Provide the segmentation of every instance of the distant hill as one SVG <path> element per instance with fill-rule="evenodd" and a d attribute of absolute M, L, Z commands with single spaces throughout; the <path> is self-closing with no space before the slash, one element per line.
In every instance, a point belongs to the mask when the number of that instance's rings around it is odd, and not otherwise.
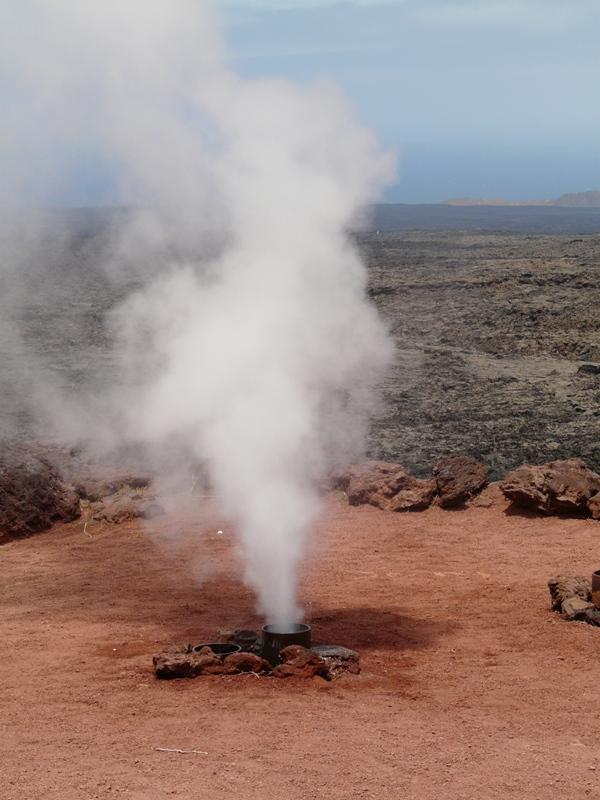
<path fill-rule="evenodd" d="M 473 205 L 425 204 L 419 205 L 397 204 L 379 204 L 371 210 L 370 224 L 366 224 L 366 229 L 384 232 L 392 232 L 424 230 L 450 231 L 448 230 L 559 234 L 600 234 L 600 207 L 570 207 L 544 204 L 518 207 L 499 205 Z"/>
<path fill-rule="evenodd" d="M 459 206 L 508 206 L 512 207 L 533 206 L 545 206 L 579 208 L 600 208 L 600 191 L 595 190 L 576 193 L 569 193 L 561 195 L 559 198 L 551 200 L 533 200 L 515 201 L 500 199 L 466 198 L 456 198 L 445 201 L 444 205 Z"/>
<path fill-rule="evenodd" d="M 552 205 L 566 207 L 595 208 L 600 208 L 600 191 L 587 191 L 585 192 L 564 194 L 556 200 L 549 203 Z"/>

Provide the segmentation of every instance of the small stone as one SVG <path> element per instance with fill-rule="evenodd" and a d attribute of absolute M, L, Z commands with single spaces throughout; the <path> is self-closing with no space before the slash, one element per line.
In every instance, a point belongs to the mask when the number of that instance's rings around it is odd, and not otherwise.
<path fill-rule="evenodd" d="M 192 678 L 204 673 L 211 674 L 211 670 L 223 670 L 223 663 L 214 653 L 206 654 L 191 652 L 178 652 L 166 651 L 153 656 L 153 662 L 156 676 L 161 679 Z"/>
<path fill-rule="evenodd" d="M 213 650 L 209 646 L 205 646 L 198 649 L 200 650 L 195 651 L 198 655 L 207 656 L 215 656 L 215 654 Z M 186 652 L 190 652 L 189 650 Z"/>
<path fill-rule="evenodd" d="M 318 645 L 312 648 L 313 652 L 317 653 L 326 663 L 331 677 L 337 677 L 343 673 L 348 672 L 352 674 L 359 674 L 360 670 L 359 657 L 358 653 L 348 648 L 342 646 L 332 645 Z"/>
<path fill-rule="evenodd" d="M 298 645 L 290 645 L 282 650 L 280 654 L 281 663 L 275 667 L 272 673 L 274 677 L 282 678 L 293 677 L 311 678 L 316 675 L 320 675 L 325 678 L 329 678 L 329 672 L 327 664 L 319 655 L 311 650 Z"/>
<path fill-rule="evenodd" d="M 564 618 L 568 620 L 574 620 L 585 619 L 586 613 L 595 608 L 593 604 L 577 596 L 576 596 L 565 599 L 561 604 L 561 611 Z"/>
<path fill-rule="evenodd" d="M 582 363 L 578 368 L 577 373 L 583 374 L 600 375 L 600 364 L 588 363 Z"/>
<path fill-rule="evenodd" d="M 239 629 L 231 630 L 222 628 L 219 632 L 219 641 L 223 643 L 232 643 L 240 646 L 244 652 L 250 652 L 260 654 L 261 646 L 260 636 L 256 631 L 248 629 Z"/>

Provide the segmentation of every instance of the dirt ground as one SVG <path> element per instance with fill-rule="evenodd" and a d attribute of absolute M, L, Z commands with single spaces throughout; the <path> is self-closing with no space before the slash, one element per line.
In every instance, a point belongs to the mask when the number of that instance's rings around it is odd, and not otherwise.
<path fill-rule="evenodd" d="M 598 688 L 600 681 L 600 630 L 578 623 L 565 623 L 550 613 L 546 580 L 557 572 L 589 574 L 598 564 L 599 524 L 586 520 L 526 517 L 506 513 L 504 506 L 401 515 L 368 508 L 350 509 L 337 497 L 329 498 L 328 518 L 305 565 L 302 592 L 317 643 L 333 642 L 359 649 L 364 673 L 332 682 L 293 683 L 248 675 L 167 682 L 154 680 L 150 656 L 164 645 L 212 639 L 219 627 L 254 625 L 253 598 L 239 580 L 241 564 L 229 530 L 207 506 L 199 516 L 192 507 L 180 508 L 144 530 L 138 523 L 83 528 L 79 521 L 0 548 L 0 644 L 2 663 L 0 762 L 2 800 L 195 797 L 261 799 L 364 798 L 420 800 L 578 798 L 600 796 Z M 159 748 L 196 750 L 200 753 L 163 752 Z"/>

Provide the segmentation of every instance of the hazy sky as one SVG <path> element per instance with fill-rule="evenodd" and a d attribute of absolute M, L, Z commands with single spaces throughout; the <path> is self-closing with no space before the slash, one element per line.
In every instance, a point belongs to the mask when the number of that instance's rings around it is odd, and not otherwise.
<path fill-rule="evenodd" d="M 417 0 L 334 2 L 326 0 L 234 0 L 222 3 L 226 36 L 238 70 L 249 75 L 283 75 L 306 82 L 325 77 L 336 80 L 353 100 L 363 121 L 375 128 L 385 143 L 398 150 L 400 164 L 398 184 L 390 194 L 390 199 L 431 202 L 453 196 L 553 197 L 563 192 L 600 188 L 600 0 Z"/>
<path fill-rule="evenodd" d="M 351 100 L 361 121 L 375 130 L 385 145 L 398 153 L 398 181 L 386 198 L 406 202 L 433 202 L 460 196 L 551 198 L 566 192 L 600 188 L 600 0 L 330 0 L 213 0 L 221 18 L 232 66 L 244 76 L 283 76 L 306 84 L 329 79 L 340 85 Z M 50 13 L 56 0 L 0 0 L 0 104 L 6 124 L 0 127 L 0 146 L 15 110 L 27 112 L 28 97 L 19 88 L 19 78 L 10 78 L 10 62 L 18 60 L 19 42 L 36 54 L 36 15 L 42 7 Z M 32 148 L 29 160 L 39 159 L 38 174 L 51 170 L 69 175 L 70 189 L 50 201 L 69 205 L 112 202 L 114 182 L 101 153 L 73 137 L 74 142 L 55 148 L 57 164 Z M 48 138 L 34 115 L 17 137 Z M 6 178 L 14 160 L 8 147 L 0 152 L 0 170 Z M 80 116 L 93 112 L 95 101 L 91 92 L 81 102 Z"/>

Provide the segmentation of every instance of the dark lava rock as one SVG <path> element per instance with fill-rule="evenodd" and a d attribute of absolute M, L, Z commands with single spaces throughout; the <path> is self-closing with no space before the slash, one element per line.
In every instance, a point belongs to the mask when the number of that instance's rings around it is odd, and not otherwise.
<path fill-rule="evenodd" d="M 371 461 L 351 469 L 346 491 L 350 505 L 370 504 L 384 510 L 395 511 L 414 511 L 426 509 L 432 502 L 436 490 L 435 481 L 414 478 L 401 465 L 384 462 L 375 462 Z"/>
<path fill-rule="evenodd" d="M 555 611 L 562 611 L 562 607 L 564 602 L 572 598 L 578 598 L 587 603 L 591 603 L 591 580 L 580 576 L 558 576 L 548 581 L 548 587 L 551 595 L 552 609 Z"/>
<path fill-rule="evenodd" d="M 595 375 L 600 375 L 600 364 L 585 363 L 579 366 L 577 371 L 579 373 Z"/>
<path fill-rule="evenodd" d="M 317 675 L 327 679 L 329 678 L 329 671 L 327 663 L 314 651 L 303 647 L 299 645 L 290 645 L 282 650 L 280 654 L 281 663 L 273 669 L 272 676 L 280 678 L 295 677 L 310 678 Z"/>
<path fill-rule="evenodd" d="M 68 485 L 63 482 L 57 469 L 45 458 L 33 449 L 24 445 L 8 444 L 0 445 L 0 543 L 15 538 L 24 537 L 49 528 L 56 521 L 70 521 L 80 516 L 79 496 Z"/>
<path fill-rule="evenodd" d="M 600 490 L 600 475 L 589 469 L 582 459 L 570 459 L 562 461 L 554 461 L 541 465 L 524 465 L 510 472 L 500 484 L 503 493 L 516 506 L 548 514 L 573 514 L 586 516 L 590 514 L 588 503 Z"/>
<path fill-rule="evenodd" d="M 461 455 L 451 455 L 438 460 L 433 468 L 433 472 L 439 497 L 439 502 L 442 507 L 451 507 L 460 505 L 482 490 L 486 484 L 489 470 L 486 465 L 472 458 Z"/>
<path fill-rule="evenodd" d="M 372 458 L 401 462 L 415 477 L 427 476 L 436 460 L 444 453 L 463 452 L 489 465 L 491 479 L 499 479 L 522 463 L 539 464 L 578 455 L 600 474 L 600 441 L 597 434 L 598 375 L 577 371 L 582 362 L 600 366 L 600 329 L 598 325 L 600 236 L 589 236 L 575 245 L 565 236 L 494 234 L 477 231 L 416 231 L 414 216 L 413 230 L 365 233 L 358 238 L 369 265 L 369 288 L 375 305 L 387 323 L 395 342 L 396 359 L 386 378 L 381 406 L 374 416 L 368 452 Z M 572 404 L 593 411 L 575 415 Z"/>
<path fill-rule="evenodd" d="M 356 674 L 360 674 L 360 666 L 358 653 L 351 649 L 335 645 L 316 645 L 312 649 L 326 664 L 328 668 L 330 677 L 334 678 L 345 672 Z"/>

